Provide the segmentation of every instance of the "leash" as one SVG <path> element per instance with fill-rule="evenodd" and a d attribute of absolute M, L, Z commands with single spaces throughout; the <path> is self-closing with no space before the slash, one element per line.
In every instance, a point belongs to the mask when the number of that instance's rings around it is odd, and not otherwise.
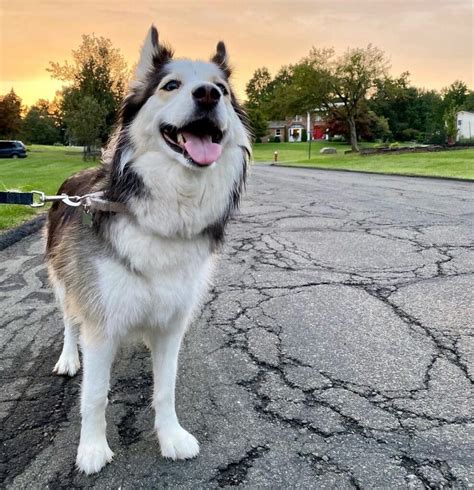
<path fill-rule="evenodd" d="M 27 205 L 33 208 L 43 207 L 48 202 L 61 202 L 67 206 L 76 207 L 82 206 L 83 210 L 83 222 L 88 225 L 92 225 L 92 211 L 99 211 L 130 214 L 129 208 L 122 203 L 109 201 L 103 198 L 104 191 L 86 194 L 82 196 L 70 196 L 66 194 L 56 195 L 47 195 L 43 192 L 34 190 L 29 192 L 0 191 L 0 204 L 4 204 Z"/>

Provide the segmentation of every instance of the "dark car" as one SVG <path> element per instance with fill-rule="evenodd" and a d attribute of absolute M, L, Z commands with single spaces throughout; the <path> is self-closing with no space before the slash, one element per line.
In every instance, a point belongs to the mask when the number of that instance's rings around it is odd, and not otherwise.
<path fill-rule="evenodd" d="M 27 156 L 26 152 L 26 148 L 24 144 L 20 141 L 6 141 L 2 140 L 0 143 L 0 158 L 24 158 Z"/>

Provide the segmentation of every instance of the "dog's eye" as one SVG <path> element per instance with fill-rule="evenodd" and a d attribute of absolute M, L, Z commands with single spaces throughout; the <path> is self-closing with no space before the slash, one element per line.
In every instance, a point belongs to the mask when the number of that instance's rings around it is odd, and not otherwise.
<path fill-rule="evenodd" d="M 224 84 L 220 83 L 215 84 L 217 85 L 217 86 L 221 91 L 224 96 L 228 95 L 228 91 Z"/>
<path fill-rule="evenodd" d="M 180 82 L 176 80 L 172 80 L 168 82 L 162 87 L 163 90 L 168 91 L 172 91 L 177 89 L 181 86 L 181 82 Z"/>

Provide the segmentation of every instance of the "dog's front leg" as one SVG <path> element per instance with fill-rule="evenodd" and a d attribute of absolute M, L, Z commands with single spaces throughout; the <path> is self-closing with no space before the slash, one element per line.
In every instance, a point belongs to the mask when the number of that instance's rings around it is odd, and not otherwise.
<path fill-rule="evenodd" d="M 154 388 L 153 404 L 156 412 L 155 429 L 159 440 L 162 456 L 174 459 L 186 459 L 194 457 L 199 453 L 199 444 L 195 437 L 182 428 L 178 420 L 175 409 L 175 387 L 178 356 L 182 338 L 185 330 L 185 321 L 178 321 L 168 326 L 166 330 L 153 332 L 151 345 L 153 358 Z"/>
<path fill-rule="evenodd" d="M 81 337 L 81 343 L 83 355 L 83 374 L 81 404 L 81 410 L 82 420 L 80 440 L 76 462 L 79 469 L 87 474 L 97 473 L 108 462 L 112 460 L 113 454 L 108 445 L 106 437 L 106 423 L 105 414 L 110 378 L 110 373 L 118 342 L 110 339 L 90 340 Z"/>

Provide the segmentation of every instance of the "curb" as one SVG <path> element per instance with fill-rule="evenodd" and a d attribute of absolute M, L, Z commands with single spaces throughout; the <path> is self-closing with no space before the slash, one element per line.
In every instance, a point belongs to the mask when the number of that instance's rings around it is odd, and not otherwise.
<path fill-rule="evenodd" d="M 41 229 L 44 224 L 46 220 L 46 214 L 41 214 L 41 215 L 16 227 L 5 232 L 0 234 L 0 251 L 27 237 Z"/>
<path fill-rule="evenodd" d="M 342 172 L 360 174 L 379 175 L 397 177 L 408 177 L 422 179 L 432 179 L 439 180 L 454 181 L 466 183 L 474 183 L 474 179 L 465 178 L 436 176 L 422 175 L 399 173 L 376 172 L 361 170 L 341 169 L 322 167 L 316 167 L 297 165 L 292 165 L 278 164 L 272 163 L 269 165 L 273 167 L 294 168 L 338 172 Z"/>

